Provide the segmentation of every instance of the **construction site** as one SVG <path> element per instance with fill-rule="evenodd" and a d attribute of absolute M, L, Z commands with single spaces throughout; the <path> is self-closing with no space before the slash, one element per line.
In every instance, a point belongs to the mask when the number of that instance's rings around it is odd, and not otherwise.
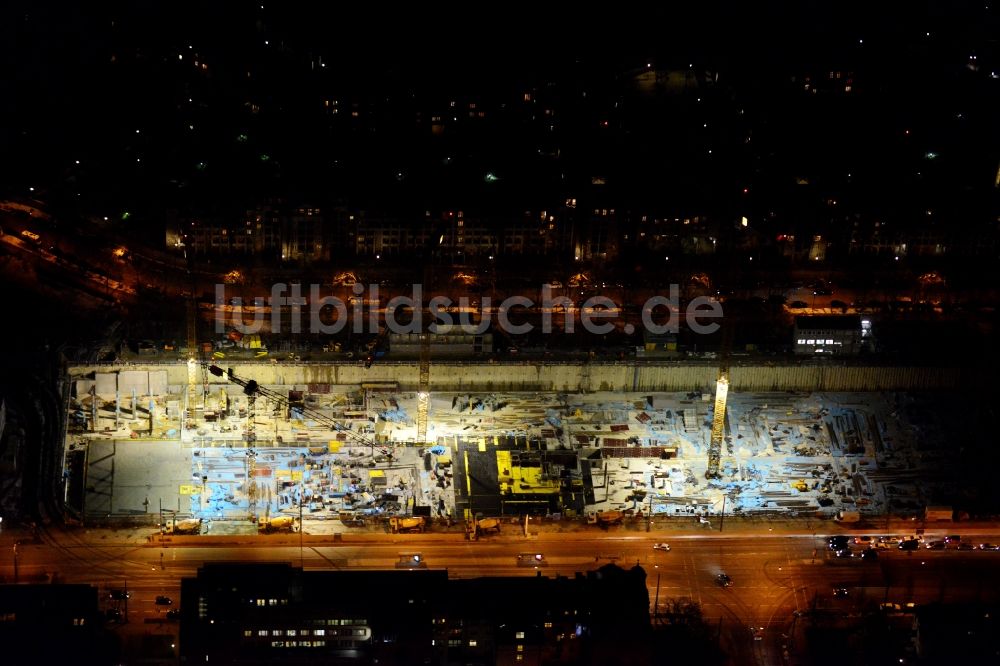
<path fill-rule="evenodd" d="M 394 531 L 423 530 L 435 521 L 543 515 L 605 523 L 639 519 L 688 518 L 708 522 L 722 515 L 772 514 L 854 520 L 885 515 L 923 515 L 926 507 L 948 504 L 959 490 L 948 470 L 948 435 L 927 409 L 928 394 L 898 391 L 867 392 L 741 391 L 730 388 L 728 367 L 697 391 L 536 390 L 486 391 L 430 390 L 429 381 L 407 386 L 387 379 L 398 366 L 378 366 L 380 376 L 356 383 L 296 382 L 309 368 L 246 363 L 229 368 L 191 362 L 185 364 L 72 368 L 64 476 L 67 506 L 81 521 L 131 520 L 169 530 L 206 532 L 339 531 L 381 523 Z M 503 367 L 490 368 L 501 384 Z M 414 363 L 399 375 L 421 369 Z"/>

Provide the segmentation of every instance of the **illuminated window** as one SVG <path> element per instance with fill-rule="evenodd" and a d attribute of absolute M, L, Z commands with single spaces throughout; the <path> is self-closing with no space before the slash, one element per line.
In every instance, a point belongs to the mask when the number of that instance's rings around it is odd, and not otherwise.
<path fill-rule="evenodd" d="M 524 648 L 525 647 L 521 644 L 519 644 L 516 646 L 517 652 L 523 652 Z"/>
<path fill-rule="evenodd" d="M 518 661 L 523 661 L 523 654 L 517 654 L 515 660 Z"/>
<path fill-rule="evenodd" d="M 260 630 L 258 630 L 257 635 L 260 636 L 267 636 L 268 634 L 268 630 L 262 629 Z"/>
<path fill-rule="evenodd" d="M 834 342 L 832 339 L 826 339 L 826 343 L 827 345 L 831 345 L 835 343 Z"/>
<path fill-rule="evenodd" d="M 472 639 L 468 641 L 468 646 L 471 647 L 477 647 L 477 641 L 474 639 Z"/>
<path fill-rule="evenodd" d="M 816 343 L 816 340 L 814 339 L 808 339 L 806 342 L 806 344 L 812 345 Z"/>
<path fill-rule="evenodd" d="M 544 623 L 544 628 L 552 628 L 553 624 L 551 622 L 548 622 Z"/>
<path fill-rule="evenodd" d="M 313 633 L 318 636 L 322 636 L 326 633 L 325 629 L 315 629 Z"/>
<path fill-rule="evenodd" d="M 518 639 L 523 639 L 525 634 L 524 633 L 523 631 L 518 631 L 517 633 L 516 631 L 515 637 Z"/>

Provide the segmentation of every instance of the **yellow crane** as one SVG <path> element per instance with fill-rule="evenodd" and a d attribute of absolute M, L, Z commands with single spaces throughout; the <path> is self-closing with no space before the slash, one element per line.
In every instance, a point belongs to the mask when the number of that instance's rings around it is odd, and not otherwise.
<path fill-rule="evenodd" d="M 706 479 L 717 479 L 721 477 L 720 471 L 721 453 L 725 438 L 725 428 L 726 410 L 729 387 L 729 362 L 734 332 L 733 322 L 723 323 L 718 376 L 716 387 L 716 391 L 706 474 Z"/>
<path fill-rule="evenodd" d="M 422 445 L 426 443 L 427 437 L 430 390 L 429 382 L 430 360 L 430 333 L 420 333 L 420 354 L 419 377 L 417 426 L 417 444 Z"/>

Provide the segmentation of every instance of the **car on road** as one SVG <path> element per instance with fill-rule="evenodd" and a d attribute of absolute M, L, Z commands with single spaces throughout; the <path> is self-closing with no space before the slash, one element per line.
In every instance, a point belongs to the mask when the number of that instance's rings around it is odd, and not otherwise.
<path fill-rule="evenodd" d="M 848 595 L 848 588 L 844 587 L 837 587 L 833 589 L 833 596 L 836 598 L 846 598 Z"/>
<path fill-rule="evenodd" d="M 869 548 L 863 551 L 862 551 L 860 555 L 861 559 L 874 561 L 878 559 L 878 551 L 872 548 Z"/>
<path fill-rule="evenodd" d="M 123 589 L 115 589 L 110 591 L 109 598 L 113 600 L 126 600 L 130 597 L 130 593 Z"/>
<path fill-rule="evenodd" d="M 919 546 L 919 542 L 915 539 L 906 539 L 908 540 L 901 541 L 898 545 L 898 550 L 911 551 L 917 550 Z"/>
<path fill-rule="evenodd" d="M 892 536 L 884 536 L 879 538 L 879 543 L 884 543 L 890 545 L 898 545 L 901 541 L 900 537 Z"/>
<path fill-rule="evenodd" d="M 1000 546 L 994 544 L 988 543 L 983 543 L 979 545 L 979 549 L 985 551 L 995 551 L 1000 550 Z"/>
<path fill-rule="evenodd" d="M 800 300 L 796 300 L 789 304 L 788 308 L 796 309 L 807 308 L 808 304 Z"/>
<path fill-rule="evenodd" d="M 395 568 L 400 569 L 427 569 L 427 564 L 421 553 L 400 553 L 397 561 L 395 564 Z"/>
<path fill-rule="evenodd" d="M 170 620 L 179 619 L 180 617 L 180 608 L 173 608 L 168 610 L 166 614 L 166 618 Z"/>
<path fill-rule="evenodd" d="M 759 641 L 763 640 L 764 636 L 764 627 L 755 627 L 751 626 L 749 629 L 752 637 L 754 641 Z"/>
<path fill-rule="evenodd" d="M 541 553 L 522 553 L 517 555 L 517 565 L 521 567 L 538 567 L 547 564 L 544 555 Z"/>
<path fill-rule="evenodd" d="M 155 605 L 172 605 L 172 599 L 167 596 L 160 595 L 155 597 Z"/>
<path fill-rule="evenodd" d="M 841 550 L 848 547 L 850 538 L 845 535 L 837 535 L 828 538 L 828 547 L 832 550 Z"/>
<path fill-rule="evenodd" d="M 945 541 L 936 540 L 928 543 L 924 546 L 928 549 L 937 550 L 941 550 L 945 549 L 947 545 Z"/>
<path fill-rule="evenodd" d="M 653 550 L 667 551 L 671 551 L 670 545 L 666 543 L 653 543 Z"/>
<path fill-rule="evenodd" d="M 873 538 L 869 536 L 854 536 L 854 543 L 867 546 L 873 542 Z"/>
<path fill-rule="evenodd" d="M 727 587 L 731 586 L 733 582 L 730 576 L 724 573 L 721 573 L 716 576 L 716 583 L 722 587 Z"/>
<path fill-rule="evenodd" d="M 854 557 L 854 553 L 846 548 L 842 548 L 844 549 L 839 549 L 834 552 L 835 557 L 840 558 L 850 558 Z"/>
<path fill-rule="evenodd" d="M 106 611 L 105 615 L 107 620 L 113 622 L 121 622 L 123 619 L 123 615 L 121 610 L 116 608 L 111 608 Z"/>
<path fill-rule="evenodd" d="M 951 535 L 945 537 L 944 542 L 947 544 L 956 544 L 962 542 L 962 537 L 959 535 Z"/>
<path fill-rule="evenodd" d="M 972 551 L 977 549 L 973 544 L 969 543 L 961 543 L 957 546 L 956 550 L 961 551 Z"/>

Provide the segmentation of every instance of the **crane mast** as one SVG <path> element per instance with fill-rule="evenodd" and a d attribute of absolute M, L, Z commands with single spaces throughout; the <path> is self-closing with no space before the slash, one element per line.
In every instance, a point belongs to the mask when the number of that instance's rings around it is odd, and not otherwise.
<path fill-rule="evenodd" d="M 706 479 L 717 479 L 721 477 L 720 471 L 721 453 L 725 438 L 726 411 L 729 388 L 729 362 L 734 330 L 732 322 L 723 324 L 722 340 L 720 354 L 720 359 L 715 398 L 707 467 L 706 474 Z"/>
<path fill-rule="evenodd" d="M 417 433 L 416 440 L 418 445 L 423 445 L 427 443 L 428 416 L 430 393 L 429 381 L 430 361 L 430 333 L 421 333 L 420 338 L 420 353 L 418 403 L 417 426 Z"/>

